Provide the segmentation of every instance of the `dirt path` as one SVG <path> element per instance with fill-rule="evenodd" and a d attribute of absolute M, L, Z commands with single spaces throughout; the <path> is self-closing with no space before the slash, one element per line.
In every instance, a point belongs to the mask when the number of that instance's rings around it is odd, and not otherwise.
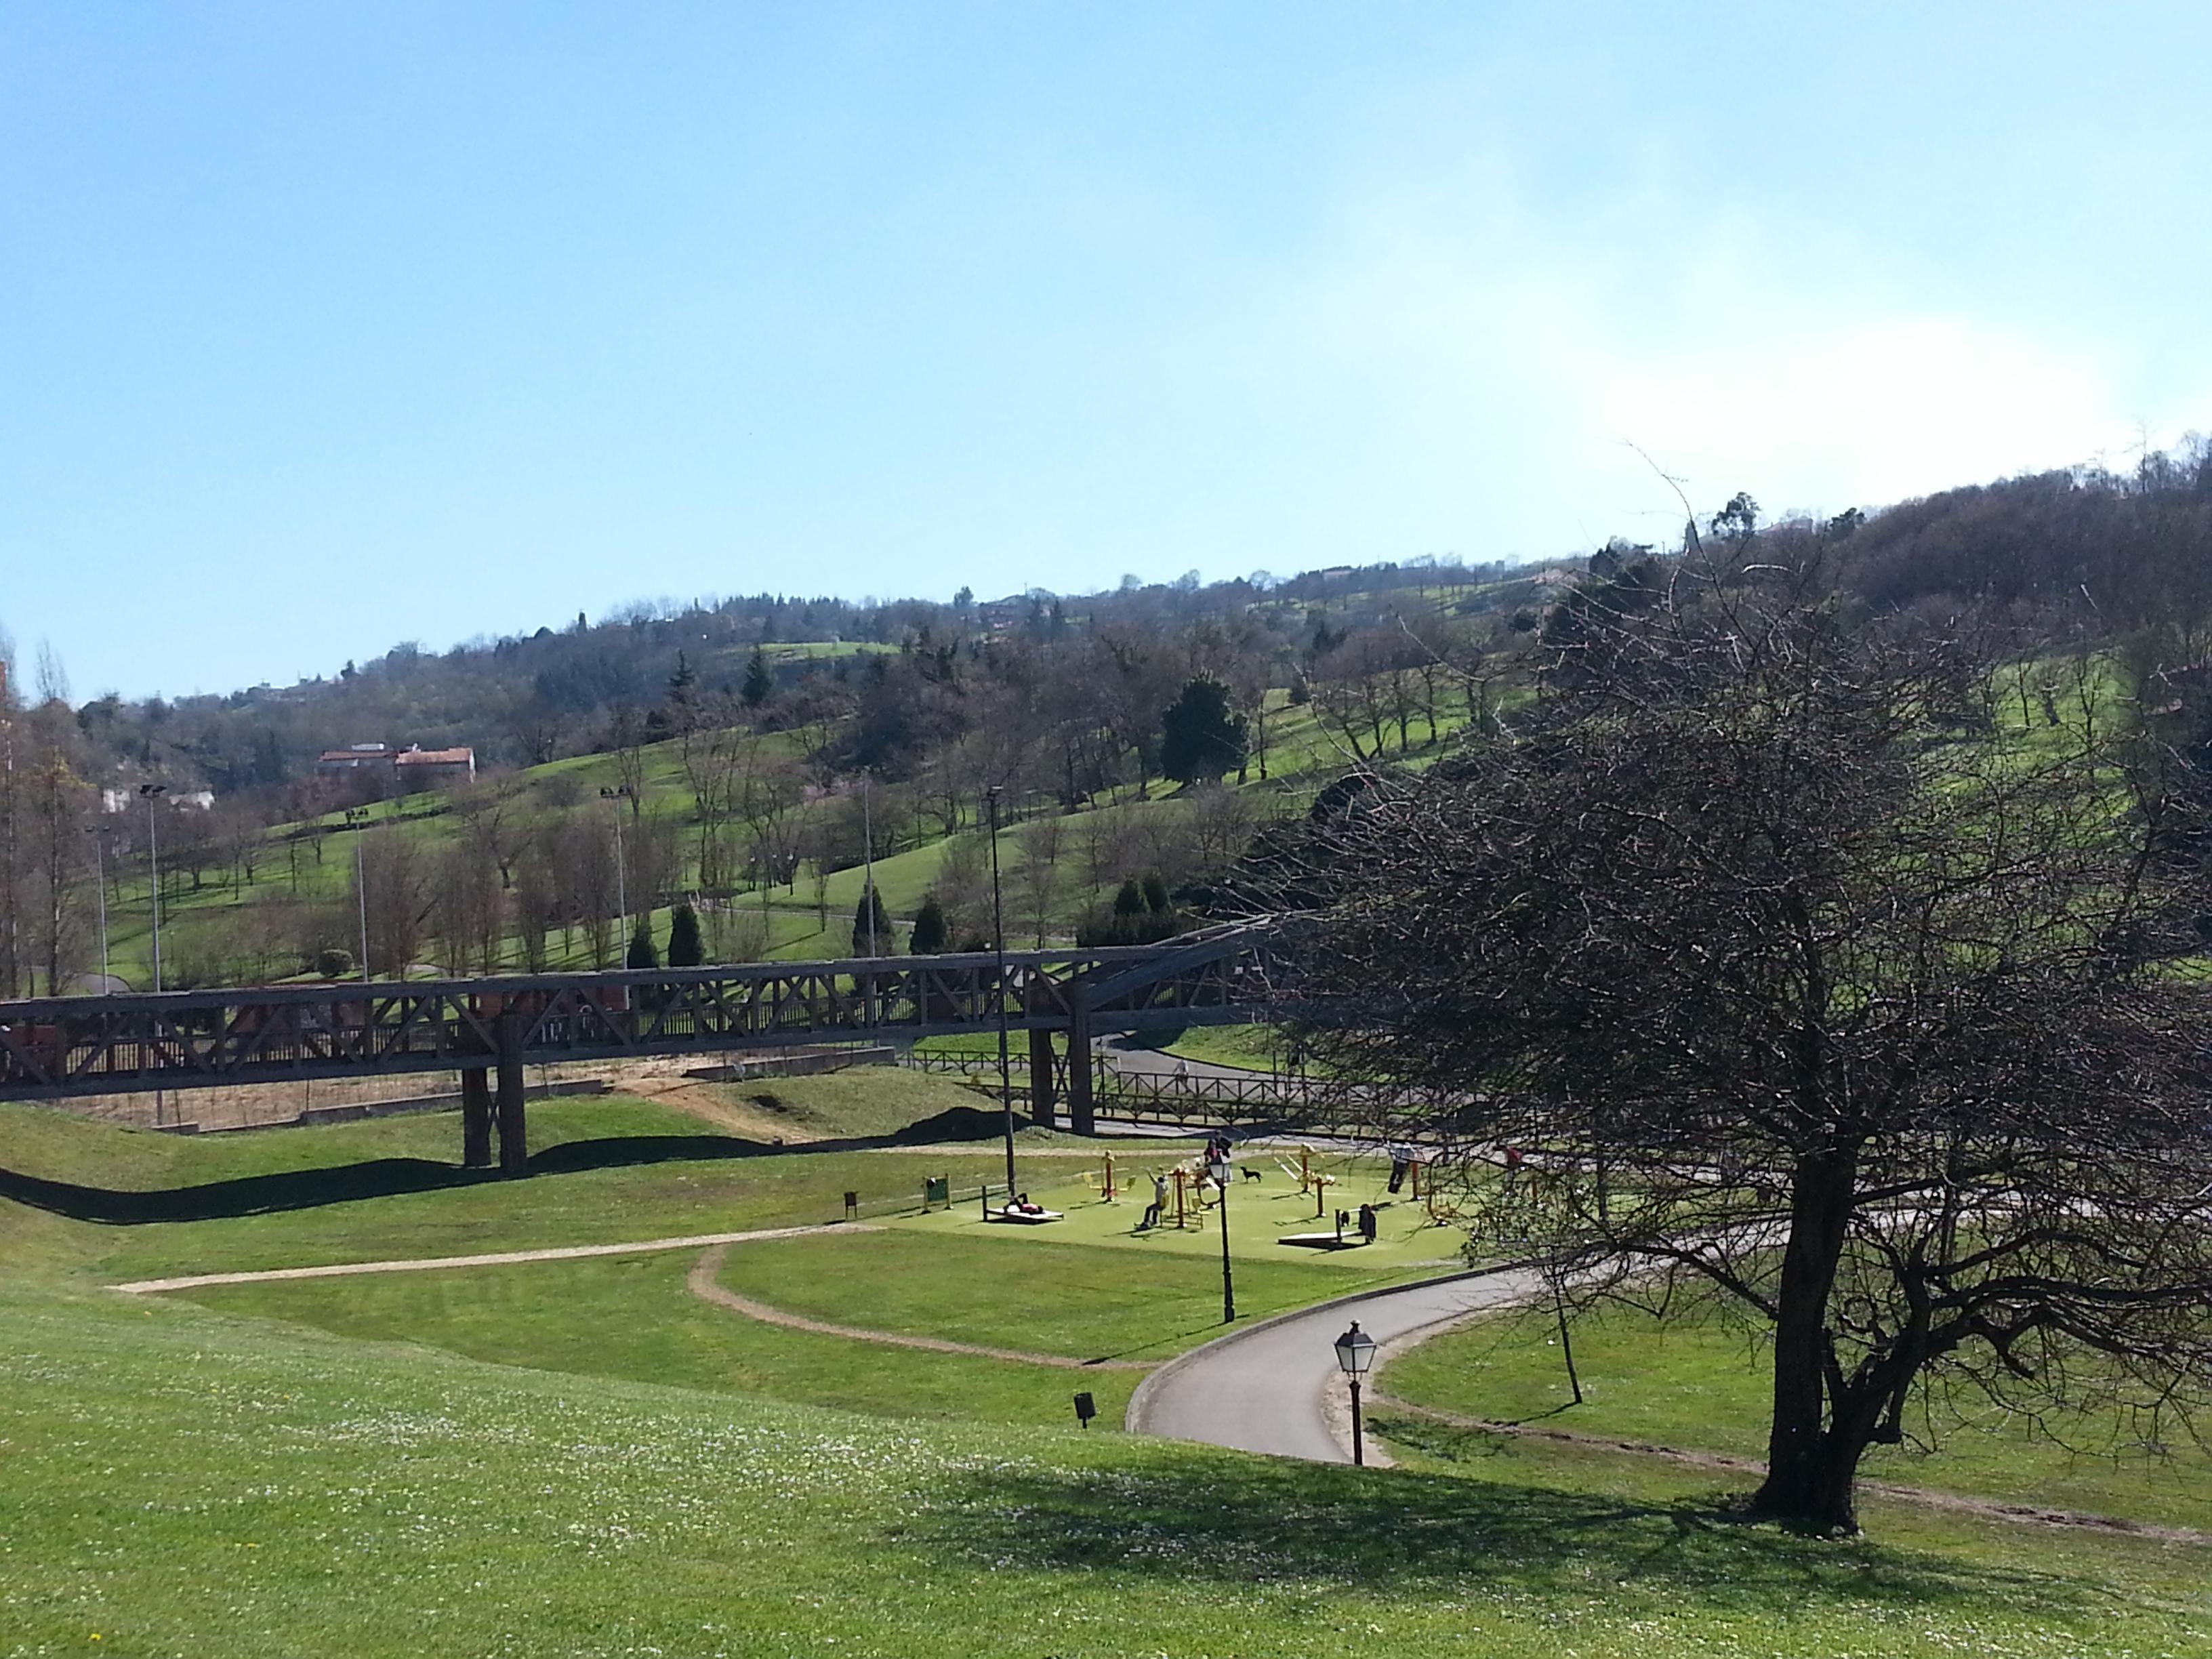
<path fill-rule="evenodd" d="M 670 1237 L 641 1241 L 434 1258 L 409 1259 L 194 1275 L 129 1282 L 112 1287 L 128 1294 L 145 1294 L 210 1286 L 379 1273 L 430 1271 L 680 1250 L 821 1234 L 875 1231 L 880 1228 L 860 1222 L 833 1224 Z"/>
<path fill-rule="evenodd" d="M 729 1243 L 750 1241 L 737 1237 L 708 1248 L 692 1268 L 687 1283 L 691 1292 L 705 1302 L 767 1323 L 818 1334 L 884 1345 L 1073 1370 L 1150 1370 L 1153 1362 L 1120 1360 L 1089 1360 L 844 1326 L 797 1315 L 737 1294 L 717 1282 Z"/>

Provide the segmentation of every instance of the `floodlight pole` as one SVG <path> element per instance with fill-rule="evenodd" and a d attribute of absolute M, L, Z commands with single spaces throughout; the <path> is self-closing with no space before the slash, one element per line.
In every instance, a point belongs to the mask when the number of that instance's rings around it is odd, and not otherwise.
<path fill-rule="evenodd" d="M 867 928 L 869 955 L 872 959 L 880 954 L 876 922 L 876 904 L 872 878 L 872 834 L 868 778 L 864 773 L 862 782 L 864 830 L 864 896 Z"/>
<path fill-rule="evenodd" d="M 356 890 L 360 942 L 360 972 L 364 987 L 370 982 L 370 974 L 366 903 L 364 837 L 368 814 L 366 808 L 348 808 L 347 818 L 353 830 L 356 866 Z"/>
<path fill-rule="evenodd" d="M 156 799 L 165 793 L 165 785 L 148 783 L 140 785 L 140 795 L 147 802 L 149 844 L 151 945 L 153 989 L 158 994 L 162 988 L 160 928 L 160 885 Z M 157 1053 L 155 1121 L 158 1127 L 162 1122 L 165 1110 Z"/>
<path fill-rule="evenodd" d="M 147 805 L 149 842 L 151 941 L 153 989 L 158 994 L 162 990 L 162 977 L 160 935 L 160 883 L 158 850 L 158 827 L 155 808 L 156 799 L 165 792 L 165 787 L 158 784 L 141 785 L 140 792 Z"/>
<path fill-rule="evenodd" d="M 995 983 L 999 1048 L 999 1066 L 1008 1194 L 1011 1200 L 1016 1183 L 1014 1123 L 1011 1090 L 1008 1027 L 1006 1010 L 1006 980 L 999 847 L 999 817 L 1000 786 L 988 787 L 986 794 L 990 833 L 994 946 L 996 969 Z"/>
<path fill-rule="evenodd" d="M 96 889 L 102 965 L 101 994 L 106 995 L 111 993 L 111 963 L 104 868 L 104 827 L 95 826 L 93 834 L 95 849 Z"/>
<path fill-rule="evenodd" d="M 600 793 L 611 802 L 616 844 L 618 913 L 618 927 L 623 964 L 627 965 L 629 939 L 627 918 L 626 876 L 622 823 L 621 801 L 631 794 L 627 784 L 611 789 L 602 787 Z"/>

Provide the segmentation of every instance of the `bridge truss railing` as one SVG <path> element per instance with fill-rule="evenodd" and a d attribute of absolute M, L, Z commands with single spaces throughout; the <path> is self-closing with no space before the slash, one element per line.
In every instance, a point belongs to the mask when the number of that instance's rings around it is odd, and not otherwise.
<path fill-rule="evenodd" d="M 1219 928 L 1150 946 L 1007 953 L 1003 979 L 994 955 L 976 954 L 367 984 L 329 984 L 0 1002 L 0 1098 L 28 1098 L 532 1063 L 976 1031 L 996 1028 L 1125 1030 L 1246 1018 L 1267 996 L 1269 937 L 1262 927 Z"/>

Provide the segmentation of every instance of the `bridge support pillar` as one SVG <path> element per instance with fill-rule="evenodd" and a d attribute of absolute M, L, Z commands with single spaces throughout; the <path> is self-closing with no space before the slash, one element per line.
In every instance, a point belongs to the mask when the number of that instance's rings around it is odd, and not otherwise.
<path fill-rule="evenodd" d="M 1067 1093 L 1071 1130 L 1078 1134 L 1091 1135 L 1096 1133 L 1093 1093 L 1093 1066 L 1088 988 L 1079 980 L 1070 985 L 1070 1020 L 1066 1042 Z"/>
<path fill-rule="evenodd" d="M 498 1015 L 498 1062 L 496 1113 L 499 1143 L 499 1167 L 503 1176 L 516 1176 L 526 1174 L 527 1158 L 525 1103 L 525 1071 L 521 1055 L 522 1025 L 520 1014 L 510 1012 Z"/>
<path fill-rule="evenodd" d="M 1031 1109 L 1033 1121 L 1039 1127 L 1050 1128 L 1057 1127 L 1055 1079 L 1054 1073 L 1054 1048 L 1050 1031 L 1032 1027 L 1029 1033 Z"/>
<path fill-rule="evenodd" d="M 493 1160 L 492 1147 L 493 1109 L 489 1067 L 465 1067 L 460 1073 L 464 1166 L 471 1168 L 489 1167 Z"/>

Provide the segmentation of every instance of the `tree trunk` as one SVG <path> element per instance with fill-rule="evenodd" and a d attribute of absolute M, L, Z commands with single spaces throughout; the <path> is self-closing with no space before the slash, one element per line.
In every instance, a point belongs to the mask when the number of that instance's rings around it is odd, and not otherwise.
<path fill-rule="evenodd" d="M 1778 1300 L 1768 1475 L 1752 1502 L 1754 1512 L 1797 1524 L 1846 1531 L 1856 1529 L 1852 1492 L 1856 1467 L 1867 1441 L 1863 1430 L 1841 1412 L 1832 1431 L 1827 1419 L 1829 1344 L 1826 1316 L 1855 1186 L 1856 1150 L 1832 1149 L 1802 1156 L 1794 1172 L 1791 1219 Z"/>

